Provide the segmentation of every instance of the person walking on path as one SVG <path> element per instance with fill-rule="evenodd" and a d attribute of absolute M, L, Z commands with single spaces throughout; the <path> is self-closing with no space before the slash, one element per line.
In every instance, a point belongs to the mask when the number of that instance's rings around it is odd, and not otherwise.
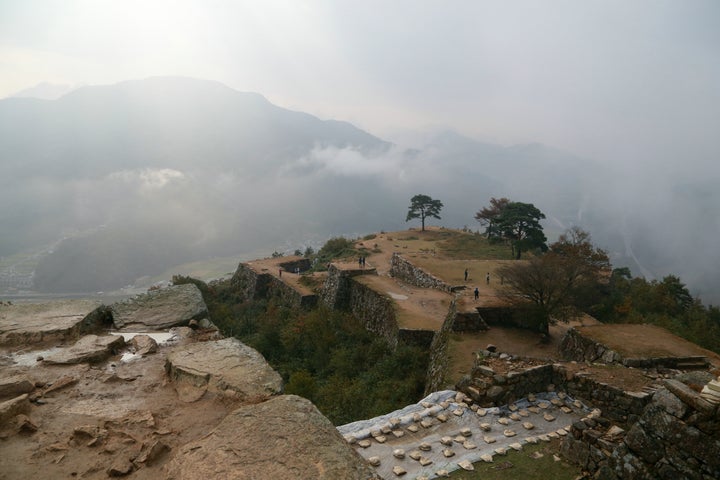
<path fill-rule="evenodd" d="M 488 272 L 486 276 L 486 284 L 489 285 L 490 283 L 490 273 Z"/>
<path fill-rule="evenodd" d="M 479 299 L 479 290 L 477 286 L 474 291 L 474 297 L 476 301 Z"/>
<path fill-rule="evenodd" d="M 466 268 L 464 272 L 464 281 L 467 282 L 468 276 L 468 269 Z"/>

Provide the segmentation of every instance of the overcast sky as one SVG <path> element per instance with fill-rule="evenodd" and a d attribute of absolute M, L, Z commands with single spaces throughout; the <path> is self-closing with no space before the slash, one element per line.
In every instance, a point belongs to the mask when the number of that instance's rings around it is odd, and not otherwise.
<path fill-rule="evenodd" d="M 403 128 L 448 127 L 481 139 L 504 144 L 540 142 L 600 160 L 647 169 L 660 162 L 664 170 L 691 168 L 693 176 L 712 168 L 720 153 L 720 0 L 423 1 L 267 0 L 248 1 L 52 0 L 0 0 L 0 98 L 41 82 L 80 84 L 110 83 L 156 75 L 180 75 L 217 80 L 239 90 L 260 92 L 278 105 L 329 118 L 347 120 L 385 139 Z"/>

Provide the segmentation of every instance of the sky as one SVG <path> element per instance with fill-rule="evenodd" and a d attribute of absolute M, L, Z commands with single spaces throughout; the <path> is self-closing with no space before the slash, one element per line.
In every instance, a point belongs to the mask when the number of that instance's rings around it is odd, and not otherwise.
<path fill-rule="evenodd" d="M 237 90 L 259 92 L 278 105 L 327 118 L 346 120 L 376 135 L 393 140 L 407 130 L 452 129 L 482 140 L 504 144 L 539 142 L 642 173 L 660 169 L 671 175 L 719 174 L 715 163 L 720 151 L 720 2 L 713 0 L 573 0 L 519 1 L 329 0 L 195 1 L 187 0 L 0 0 L 0 98 L 42 82 L 77 85 L 112 83 L 158 75 L 178 75 L 217 80 Z"/>

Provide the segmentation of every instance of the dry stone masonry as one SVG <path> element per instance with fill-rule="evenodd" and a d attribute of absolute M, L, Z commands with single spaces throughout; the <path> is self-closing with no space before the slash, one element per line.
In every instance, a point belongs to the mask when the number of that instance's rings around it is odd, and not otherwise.
<path fill-rule="evenodd" d="M 399 279 L 411 285 L 423 288 L 431 288 L 451 293 L 454 291 L 454 288 L 445 282 L 431 274 L 417 267 L 397 253 L 394 253 L 391 259 L 391 268 L 390 272 L 391 276 Z"/>

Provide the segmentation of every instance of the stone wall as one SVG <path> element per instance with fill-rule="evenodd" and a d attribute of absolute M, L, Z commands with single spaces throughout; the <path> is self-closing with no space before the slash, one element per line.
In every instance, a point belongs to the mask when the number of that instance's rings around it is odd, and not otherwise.
<path fill-rule="evenodd" d="M 561 355 L 567 360 L 572 360 L 582 362 L 601 362 L 609 364 L 621 364 L 628 367 L 639 368 L 656 368 L 656 367 L 677 369 L 694 368 L 706 368 L 710 365 L 707 357 L 701 356 L 671 357 L 624 358 L 621 354 L 590 338 L 582 336 L 578 330 L 571 328 L 563 339 L 559 348 Z"/>
<path fill-rule="evenodd" d="M 423 348 L 430 348 L 433 340 L 435 338 L 436 332 L 431 330 L 407 329 L 400 328 L 398 331 L 398 341 L 408 345 L 411 345 Z"/>
<path fill-rule="evenodd" d="M 365 269 L 340 269 L 332 263 L 328 269 L 328 273 L 320 295 L 320 301 L 328 307 L 332 309 L 348 310 L 350 307 L 350 302 L 351 278 L 362 275 L 376 275 L 377 271 L 373 268 Z"/>
<path fill-rule="evenodd" d="M 548 390 L 563 391 L 586 404 L 598 409 L 599 416 L 590 416 L 574 423 L 562 446 L 563 455 L 589 473 L 591 478 L 599 480 L 689 479 L 706 480 L 720 478 L 720 411 L 717 406 L 720 395 L 712 397 L 704 395 L 677 379 L 666 379 L 663 388 L 655 392 L 628 392 L 585 376 L 573 374 L 562 364 L 546 364 L 500 374 L 489 368 L 480 357 L 470 376 L 460 382 L 457 388 L 482 406 L 497 406 L 511 403 L 530 394 Z"/>
<path fill-rule="evenodd" d="M 452 333 L 457 311 L 455 299 L 450 304 L 448 312 L 441 328 L 435 333 L 430 346 L 430 359 L 427 373 L 425 389 L 426 394 L 440 390 L 443 386 L 445 374 L 448 363 L 448 346 L 451 332 Z"/>
<path fill-rule="evenodd" d="M 395 310 L 395 306 L 394 302 L 391 298 L 376 291 L 356 279 L 348 280 L 348 308 L 351 313 L 364 324 L 367 330 L 381 336 L 393 345 L 396 345 L 398 341 L 398 325 Z"/>
<path fill-rule="evenodd" d="M 471 332 L 486 331 L 489 327 L 480 315 L 476 312 L 458 312 L 456 315 L 453 328 L 453 331 L 458 332 Z"/>
<path fill-rule="evenodd" d="M 539 327 L 538 323 L 532 320 L 531 316 L 524 310 L 520 308 L 491 306 L 489 307 L 475 307 L 482 321 L 491 326 L 514 327 L 543 332 Z"/>
<path fill-rule="evenodd" d="M 549 364 L 533 366 L 520 370 L 499 373 L 484 364 L 480 357 L 473 368 L 471 375 L 463 379 L 456 387 L 482 406 L 499 406 L 511 403 L 530 394 L 550 390 L 563 391 L 595 407 L 602 409 L 605 415 L 614 422 L 626 425 L 638 419 L 652 395 L 644 392 L 627 392 L 584 376 L 571 374 L 562 364 Z"/>
<path fill-rule="evenodd" d="M 479 405 L 484 407 L 499 406 L 511 403 L 532 393 L 547 391 L 548 385 L 552 385 L 555 377 L 555 372 L 551 364 L 532 367 L 522 371 L 511 371 L 505 374 L 498 373 L 486 366 L 476 362 L 470 377 L 466 377 L 457 385 L 457 389 L 463 392 Z"/>
<path fill-rule="evenodd" d="M 231 279 L 231 284 L 242 296 L 244 300 L 249 301 L 258 298 L 263 298 L 266 290 L 267 283 L 272 276 L 268 273 L 258 273 L 246 264 L 240 263 L 236 271 Z"/>
<path fill-rule="evenodd" d="M 406 282 L 407 284 L 423 288 L 431 288 L 447 292 L 453 292 L 454 288 L 440 279 L 426 272 L 412 264 L 410 261 L 404 258 L 399 253 L 394 253 L 391 260 L 391 265 L 390 274 L 394 277 Z"/>
<path fill-rule="evenodd" d="M 306 295 L 296 290 L 291 286 L 269 273 L 259 273 L 247 265 L 240 263 L 236 271 L 231 280 L 231 284 L 241 293 L 245 300 L 253 300 L 263 298 L 273 298 L 279 301 L 283 305 L 293 308 L 302 308 L 307 309 L 312 308 L 318 304 L 318 296 L 313 294 Z"/>
<path fill-rule="evenodd" d="M 716 406 L 707 402 L 696 392 L 686 385 L 676 380 L 667 380 L 664 388 L 657 391 L 638 419 L 627 431 L 614 425 L 608 421 L 577 422 L 572 425 L 571 434 L 565 440 L 562 447 L 563 455 L 599 480 L 674 479 L 720 479 L 720 416 Z"/>

